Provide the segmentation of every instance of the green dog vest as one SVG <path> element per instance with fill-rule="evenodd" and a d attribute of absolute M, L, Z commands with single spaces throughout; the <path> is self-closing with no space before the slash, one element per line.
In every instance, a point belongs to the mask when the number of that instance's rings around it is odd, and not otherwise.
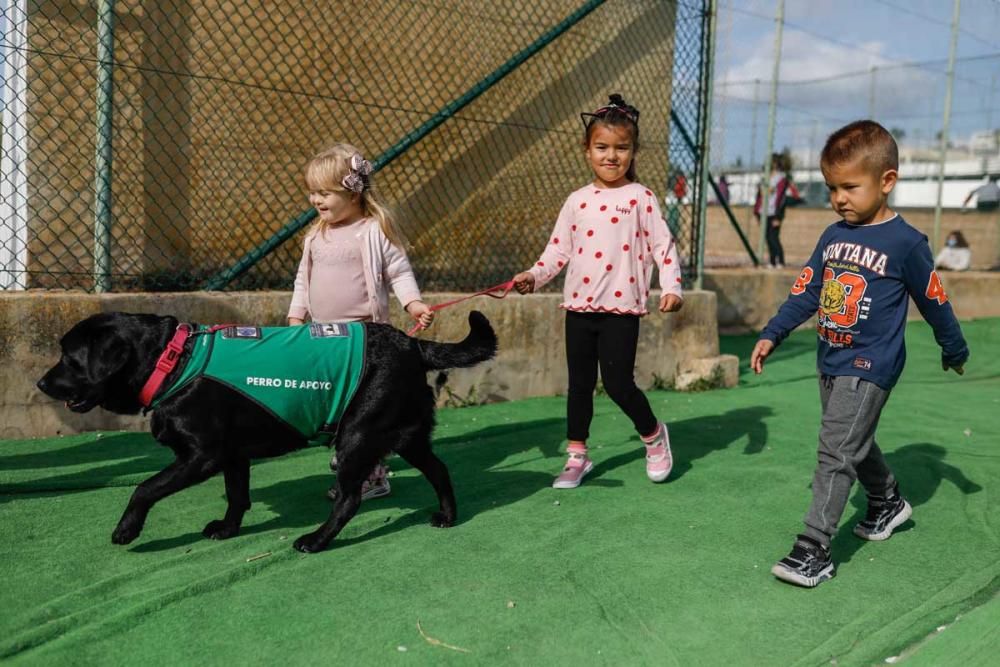
<path fill-rule="evenodd" d="M 356 392 L 364 366 L 365 332 L 363 324 L 352 322 L 283 327 L 255 327 L 233 326 L 210 333 L 203 325 L 195 335 L 188 361 L 176 380 L 161 391 L 151 404 L 153 409 L 196 378 L 208 377 L 245 395 L 308 438 L 312 438 L 338 422 Z"/>

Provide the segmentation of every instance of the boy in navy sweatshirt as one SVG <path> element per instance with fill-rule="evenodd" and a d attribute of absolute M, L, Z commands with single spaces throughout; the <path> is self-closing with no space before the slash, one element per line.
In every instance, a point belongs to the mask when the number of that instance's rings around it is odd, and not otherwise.
<path fill-rule="evenodd" d="M 816 312 L 817 316 L 819 386 L 823 411 L 817 462 L 812 484 L 813 500 L 804 521 L 806 530 L 798 536 L 790 553 L 771 569 L 778 579 L 810 588 L 836 575 L 829 548 L 856 478 L 864 488 L 869 499 L 866 517 L 853 529 L 858 538 L 883 541 L 911 516 L 911 505 L 900 496 L 898 485 L 874 439 L 880 413 L 903 368 L 905 358 L 904 333 L 909 297 L 913 299 L 942 349 L 942 367 L 961 373 L 970 353 L 934 266 L 927 238 L 888 207 L 888 198 L 897 180 L 898 152 L 894 138 L 880 125 L 872 121 L 856 121 L 831 134 L 820 157 L 832 207 L 843 218 L 826 229 L 784 303 L 763 330 L 751 356 L 751 367 L 759 375 L 770 352 L 793 330 Z"/>

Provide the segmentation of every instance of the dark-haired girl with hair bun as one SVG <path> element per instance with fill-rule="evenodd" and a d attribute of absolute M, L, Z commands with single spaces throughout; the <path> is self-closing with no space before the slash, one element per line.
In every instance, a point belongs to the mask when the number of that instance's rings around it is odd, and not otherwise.
<path fill-rule="evenodd" d="M 667 427 L 655 417 L 643 392 L 635 385 L 634 370 L 640 318 L 645 315 L 653 266 L 657 267 L 662 294 L 658 304 L 660 312 L 675 312 L 683 306 L 680 265 L 676 246 L 651 189 L 637 182 L 635 159 L 639 146 L 639 111 L 617 94 L 611 95 L 608 104 L 591 113 L 580 114 L 585 127 L 583 153 L 595 177 L 591 183 L 570 194 L 562 208 L 545 250 L 533 268 L 514 276 L 515 289 L 524 295 L 549 282 L 569 264 L 561 307 L 566 310 L 565 334 L 569 383 L 567 401 L 568 460 L 561 474 L 554 480 L 553 488 L 576 488 L 593 467 L 587 448 L 598 369 L 607 393 L 632 421 L 646 448 L 646 474 L 652 482 L 665 482 L 673 466 Z"/>

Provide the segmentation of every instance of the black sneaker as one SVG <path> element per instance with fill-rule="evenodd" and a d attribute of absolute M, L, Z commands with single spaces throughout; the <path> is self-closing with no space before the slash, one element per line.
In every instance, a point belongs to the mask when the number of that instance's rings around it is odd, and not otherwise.
<path fill-rule="evenodd" d="M 830 557 L 830 552 L 810 538 L 799 535 L 789 555 L 782 559 L 772 567 L 771 571 L 773 575 L 784 581 L 801 586 L 811 588 L 835 576 L 836 568 Z"/>
<path fill-rule="evenodd" d="M 908 502 L 898 494 L 898 485 L 894 485 L 885 497 L 869 496 L 866 517 L 856 525 L 853 531 L 855 535 L 865 540 L 878 541 L 886 540 L 890 537 L 894 529 L 901 525 L 911 517 L 912 508 Z"/>

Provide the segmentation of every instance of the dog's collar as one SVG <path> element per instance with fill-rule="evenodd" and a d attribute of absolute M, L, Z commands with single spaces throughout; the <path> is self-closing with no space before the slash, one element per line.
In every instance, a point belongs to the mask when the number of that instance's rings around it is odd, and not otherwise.
<path fill-rule="evenodd" d="M 154 396 L 158 392 L 167 376 L 174 370 L 183 351 L 185 341 L 193 334 L 193 328 L 190 324 L 182 323 L 177 326 L 175 333 L 157 360 L 154 370 L 144 385 L 139 395 L 140 404 L 144 407 L 148 408 Z"/>

